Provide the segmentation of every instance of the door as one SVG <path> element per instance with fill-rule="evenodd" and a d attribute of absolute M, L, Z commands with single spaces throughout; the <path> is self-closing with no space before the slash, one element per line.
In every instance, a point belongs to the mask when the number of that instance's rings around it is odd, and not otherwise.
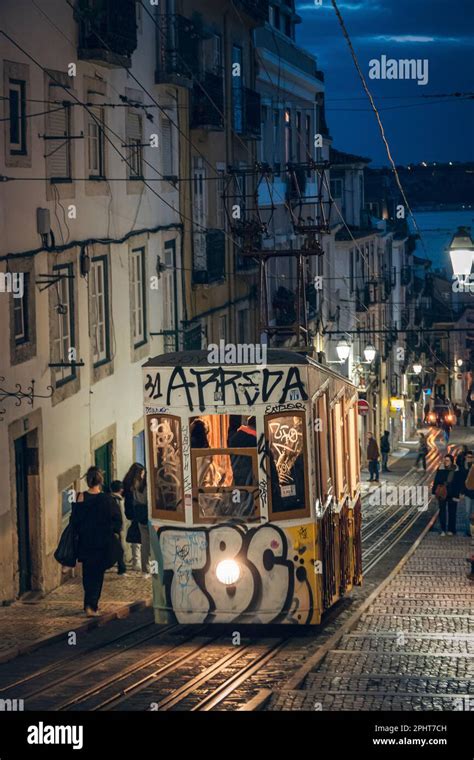
<path fill-rule="evenodd" d="M 99 468 L 103 472 L 104 478 L 104 490 L 109 491 L 110 489 L 110 484 L 113 478 L 112 475 L 112 460 L 113 442 L 110 441 L 95 450 L 95 466 Z"/>
<path fill-rule="evenodd" d="M 30 534 L 30 521 L 28 491 L 28 455 L 27 436 L 23 436 L 15 440 L 15 457 L 17 516 L 18 548 L 19 576 L 19 594 L 21 595 L 32 590 L 32 564 Z"/>
<path fill-rule="evenodd" d="M 142 431 L 133 437 L 134 461 L 135 462 L 144 466 L 145 466 L 145 444 L 144 431 Z"/>

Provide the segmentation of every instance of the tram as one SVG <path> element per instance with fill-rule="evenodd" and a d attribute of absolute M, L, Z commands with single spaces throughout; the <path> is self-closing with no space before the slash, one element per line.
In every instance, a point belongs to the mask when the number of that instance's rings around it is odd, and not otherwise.
<path fill-rule="evenodd" d="M 288 350 L 268 349 L 265 364 L 210 364 L 208 351 L 186 351 L 166 354 L 150 360 L 143 366 L 143 381 L 150 530 L 153 564 L 153 603 L 156 623 L 205 623 L 318 624 L 325 611 L 362 579 L 357 389 L 349 381 L 304 354 Z"/>

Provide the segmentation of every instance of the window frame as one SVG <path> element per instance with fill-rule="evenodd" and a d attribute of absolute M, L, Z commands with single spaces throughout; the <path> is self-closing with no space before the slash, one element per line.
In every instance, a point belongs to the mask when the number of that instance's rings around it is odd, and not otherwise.
<path fill-rule="evenodd" d="M 8 94 L 9 116 L 8 140 L 9 152 L 9 156 L 26 156 L 28 153 L 27 140 L 27 111 L 26 90 L 27 84 L 26 80 L 13 77 L 8 77 Z M 17 117 L 19 140 L 17 143 L 12 142 L 12 107 L 11 92 L 19 92 L 18 103 L 18 119 Z M 12 145 L 18 145 L 19 147 L 12 148 Z"/>
<path fill-rule="evenodd" d="M 226 493 L 231 493 L 235 490 L 246 491 L 254 494 L 255 511 L 251 517 L 239 518 L 246 523 L 250 523 L 260 519 L 261 515 L 261 510 L 259 494 L 258 465 L 258 450 L 257 445 L 253 447 L 190 448 L 191 468 L 192 506 L 193 522 L 199 524 L 228 522 L 233 519 L 232 515 L 226 515 L 210 517 L 199 515 L 199 493 L 211 494 Z M 225 455 L 230 456 L 234 454 L 240 456 L 247 456 L 252 458 L 252 470 L 255 477 L 256 485 L 252 486 L 235 485 L 227 486 L 207 486 L 201 487 L 197 486 L 197 459 L 204 456 Z"/>
<path fill-rule="evenodd" d="M 130 181 L 139 181 L 144 179 L 143 143 L 143 120 L 142 115 L 132 110 L 128 110 L 126 117 L 126 134 L 127 156 L 127 179 Z M 139 123 L 140 138 L 131 137 L 131 126 L 130 119 L 135 116 Z"/>
<path fill-rule="evenodd" d="M 50 184 L 61 184 L 72 183 L 72 143 L 71 139 L 72 129 L 72 114 L 70 101 L 66 100 L 61 104 L 64 109 L 65 121 L 65 132 L 64 137 L 58 136 L 56 140 L 46 141 L 45 159 L 46 175 Z M 48 158 L 64 147 L 66 156 L 65 161 L 66 167 L 64 176 L 49 173 L 48 164 Z M 48 87 L 48 104 L 52 114 L 58 107 L 58 103 L 54 95 L 54 89 L 59 86 L 54 81 L 50 81 Z M 51 125 L 49 119 L 49 114 L 46 114 L 46 132 L 48 133 Z M 50 148 L 55 143 L 60 143 L 54 148 Z"/>
<path fill-rule="evenodd" d="M 302 410 L 284 410 L 279 412 L 264 415 L 264 424 L 266 448 L 267 449 L 266 458 L 268 464 L 267 471 L 268 513 L 268 522 L 275 522 L 288 520 L 310 518 L 311 516 L 311 508 L 309 494 L 308 444 L 307 437 L 307 428 L 306 411 Z M 271 472 L 269 464 L 269 456 L 268 451 L 270 447 L 269 424 L 272 420 L 280 417 L 297 417 L 302 419 L 303 424 L 302 428 L 303 432 L 303 458 L 305 478 L 304 491 L 305 505 L 304 509 L 299 509 L 274 512 L 272 502 L 272 493 Z"/>
<path fill-rule="evenodd" d="M 13 298 L 13 339 L 16 346 L 20 346 L 30 342 L 29 319 L 29 308 L 30 286 L 30 272 L 23 272 L 23 296 L 20 298 Z M 22 335 L 18 337 L 16 330 L 15 320 L 15 316 L 19 309 L 20 312 L 23 329 Z"/>
<path fill-rule="evenodd" d="M 131 250 L 130 256 L 131 262 L 131 272 L 130 281 L 133 300 L 130 306 L 131 310 L 133 330 L 135 329 L 136 323 L 135 313 L 137 310 L 136 294 L 140 291 L 142 302 L 141 308 L 142 314 L 142 332 L 137 342 L 134 334 L 132 332 L 132 337 L 133 347 L 136 349 L 147 343 L 148 339 L 147 333 L 146 304 L 146 286 L 145 282 L 146 278 L 145 267 L 145 246 Z M 135 260 L 140 261 L 141 271 L 141 287 L 138 281 L 134 279 L 135 271 Z"/>
<path fill-rule="evenodd" d="M 334 484 L 332 468 L 332 449 L 330 427 L 330 413 L 329 394 L 327 389 L 315 398 L 313 402 L 313 411 L 314 419 L 322 419 L 323 423 L 322 431 L 317 431 L 314 427 L 315 462 L 317 470 L 317 484 L 321 509 L 324 510 L 327 504 L 332 500 L 334 493 Z M 326 484 L 323 489 L 323 479 Z"/>
<path fill-rule="evenodd" d="M 95 277 L 94 269 L 96 264 L 102 264 L 103 268 L 103 282 L 104 288 L 103 292 L 104 312 L 104 335 L 105 357 L 94 360 L 95 355 L 93 345 L 91 345 L 92 350 L 93 364 L 94 369 L 109 362 L 111 358 L 110 349 L 110 309 L 109 286 L 109 274 L 108 259 L 107 255 L 101 255 L 91 258 L 91 277 Z M 92 300 L 94 297 L 89 291 L 89 297 L 91 301 L 90 306 L 92 308 Z M 97 319 L 96 330 L 99 322 Z M 98 283 L 95 279 L 95 285 Z M 97 292 L 95 298 L 97 299 Z"/>
<path fill-rule="evenodd" d="M 98 181 L 105 180 L 105 133 L 102 125 L 105 121 L 105 115 L 104 108 L 100 106 L 92 105 L 87 113 L 87 163 L 89 179 L 93 181 Z M 97 147 L 97 160 L 98 166 L 97 170 L 92 169 L 91 162 L 91 153 L 90 148 L 92 139 L 96 141 Z M 91 126 L 97 129 L 97 136 L 94 138 L 91 137 L 90 130 Z M 96 117 L 97 121 L 92 117 L 90 112 L 93 112 Z"/>
<path fill-rule="evenodd" d="M 183 419 L 179 416 L 166 413 L 146 414 L 146 421 L 148 449 L 146 452 L 147 460 L 147 467 L 149 475 L 149 488 L 151 488 L 151 500 L 150 518 L 183 523 L 186 521 L 186 499 L 184 477 L 184 459 L 182 443 L 182 437 Z M 178 450 L 180 453 L 181 466 L 180 470 L 181 480 L 182 510 L 165 510 L 156 508 L 155 497 L 155 472 L 153 464 L 153 446 L 152 431 L 150 425 L 151 418 L 168 419 L 178 422 Z"/>
<path fill-rule="evenodd" d="M 74 311 L 75 307 L 74 298 L 74 286 L 73 271 L 74 265 L 71 263 L 53 265 L 52 271 L 59 273 L 65 269 L 69 277 L 60 280 L 60 283 L 66 282 L 67 288 L 68 300 L 69 332 L 69 350 L 75 347 L 75 328 Z M 69 367 L 57 367 L 53 368 L 55 379 L 55 387 L 58 388 L 77 378 L 77 373 L 76 364 Z M 62 315 L 55 313 L 58 320 L 59 329 L 58 331 L 59 335 L 58 340 L 60 344 L 60 353 L 58 359 L 59 362 L 67 362 L 67 356 L 61 355 L 61 346 L 64 340 L 61 327 L 62 323 L 60 319 Z M 64 374 L 67 369 L 71 370 L 69 374 L 64 377 Z M 58 379 L 58 373 L 62 373 L 62 377 Z"/>

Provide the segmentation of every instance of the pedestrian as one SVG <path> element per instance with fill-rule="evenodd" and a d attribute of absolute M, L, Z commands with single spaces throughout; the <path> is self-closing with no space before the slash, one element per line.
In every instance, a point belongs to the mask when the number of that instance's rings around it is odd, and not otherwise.
<path fill-rule="evenodd" d="M 119 575 L 126 575 L 126 567 L 125 558 L 126 554 L 125 529 L 125 517 L 123 491 L 123 483 L 119 480 L 114 480 L 111 484 L 111 496 L 115 503 L 115 511 L 117 518 L 117 523 L 120 518 L 120 532 L 117 534 L 117 538 L 120 543 L 121 549 L 121 553 L 117 562 Z"/>
<path fill-rule="evenodd" d="M 390 452 L 389 431 L 385 430 L 380 442 L 380 448 L 382 463 L 382 472 L 390 472 L 390 471 L 387 465 L 388 463 L 388 456 Z"/>
<path fill-rule="evenodd" d="M 120 532 L 121 522 L 118 518 L 116 509 L 111 495 L 102 492 L 104 481 L 102 472 L 96 467 L 90 467 L 86 472 L 87 491 L 78 494 L 76 502 L 72 507 L 71 521 L 77 537 L 77 549 L 78 559 L 82 564 L 82 579 L 84 591 L 84 611 L 88 617 L 98 616 L 98 605 L 102 589 L 105 571 L 117 562 L 119 554 L 119 546 L 115 536 Z"/>
<path fill-rule="evenodd" d="M 455 415 L 456 419 L 456 425 L 459 425 L 461 414 L 461 408 L 457 405 L 459 404 L 454 403 L 453 406 L 453 411 Z"/>
<path fill-rule="evenodd" d="M 138 463 L 134 463 L 130 468 L 125 477 L 123 482 L 125 503 L 125 513 L 127 518 L 134 524 L 138 525 L 140 544 L 140 564 L 138 564 L 138 558 L 137 545 L 136 541 L 132 542 L 132 550 L 134 561 L 134 569 L 140 569 L 145 577 L 149 577 L 150 541 L 148 522 L 148 510 L 146 480 L 146 472 L 143 466 Z"/>
<path fill-rule="evenodd" d="M 474 467 L 472 467 L 474 460 L 474 454 L 472 451 L 468 451 L 464 462 L 465 476 L 461 491 L 464 495 L 465 517 L 465 528 L 467 536 L 471 536 L 471 524 L 474 518 Z"/>
<path fill-rule="evenodd" d="M 422 462 L 422 467 L 425 472 L 426 470 L 426 459 L 429 449 L 427 440 L 425 434 L 420 433 L 417 453 L 417 457 L 415 466 L 418 470 L 420 461 Z"/>
<path fill-rule="evenodd" d="M 445 419 L 444 418 L 441 426 L 443 431 L 443 433 L 446 446 L 449 442 L 450 437 L 451 427 L 450 423 Z"/>
<path fill-rule="evenodd" d="M 428 424 L 428 416 L 430 412 L 430 404 L 427 402 L 424 407 L 424 411 L 423 422 L 424 424 Z"/>
<path fill-rule="evenodd" d="M 469 409 L 466 405 L 463 410 L 463 417 L 464 427 L 467 427 L 469 415 Z"/>
<path fill-rule="evenodd" d="M 446 454 L 443 460 L 444 467 L 437 470 L 432 488 L 432 492 L 438 500 L 439 508 L 439 518 L 441 530 L 440 536 L 453 536 L 456 532 L 456 516 L 457 506 L 462 486 L 462 476 L 457 469 L 452 455 Z"/>
<path fill-rule="evenodd" d="M 462 471 L 464 470 L 466 456 L 468 452 L 468 446 L 466 445 L 462 445 L 461 450 L 457 456 L 455 462 L 459 470 Z"/>
<path fill-rule="evenodd" d="M 368 466 L 370 477 L 369 482 L 379 482 L 379 449 L 375 438 L 371 432 L 368 432 L 368 437 L 367 454 Z"/>

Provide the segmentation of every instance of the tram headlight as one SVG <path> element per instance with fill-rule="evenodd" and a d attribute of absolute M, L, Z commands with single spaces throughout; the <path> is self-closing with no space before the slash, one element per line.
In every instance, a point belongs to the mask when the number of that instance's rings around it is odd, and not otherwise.
<path fill-rule="evenodd" d="M 431 412 L 428 416 L 428 421 L 432 423 L 436 422 L 437 418 L 435 413 Z"/>
<path fill-rule="evenodd" d="M 240 576 L 240 569 L 239 565 L 235 560 L 227 559 L 219 562 L 216 567 L 216 575 L 218 580 L 225 585 L 229 586 L 235 584 L 238 580 Z"/>

